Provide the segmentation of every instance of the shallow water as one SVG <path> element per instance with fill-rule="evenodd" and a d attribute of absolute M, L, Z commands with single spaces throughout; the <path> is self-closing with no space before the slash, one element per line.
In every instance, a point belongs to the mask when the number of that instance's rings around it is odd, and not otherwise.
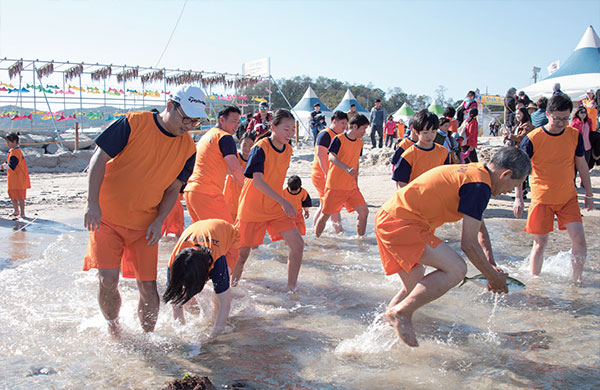
<path fill-rule="evenodd" d="M 380 266 L 371 217 L 365 238 L 357 239 L 350 231 L 355 219 L 344 215 L 345 234 L 335 235 L 328 229 L 320 240 L 308 235 L 297 295 L 286 293 L 286 248 L 278 243 L 268 243 L 252 253 L 235 298 L 227 331 L 209 343 L 204 336 L 211 328 L 210 286 L 200 295 L 198 313 L 187 313 L 188 325 L 179 327 L 172 320 L 169 306 L 162 306 L 155 334 L 143 335 L 136 315 L 137 291 L 134 280 L 121 280 L 122 303 L 121 319 L 126 331 L 122 342 L 110 342 L 96 301 L 97 273 L 80 271 L 88 235 L 81 227 L 80 217 L 65 216 L 63 221 L 36 220 L 29 224 L 0 220 L 0 371 L 0 389 L 58 389 L 67 388 L 110 389 L 161 389 L 165 382 L 188 373 L 209 376 L 218 388 L 230 388 L 234 381 L 248 389 L 397 389 L 463 388 L 467 389 L 562 388 L 592 389 L 600 387 L 600 277 L 598 231 L 600 220 L 589 217 L 584 222 L 590 250 L 582 287 L 571 284 L 567 234 L 553 233 L 541 277 L 530 277 L 527 258 L 532 240 L 522 231 L 525 220 L 487 219 L 498 263 L 528 286 L 526 290 L 497 298 L 471 283 L 454 290 L 415 313 L 414 324 L 421 346 L 413 350 L 400 343 L 392 329 L 381 321 L 386 304 L 402 285 L 397 277 L 385 277 Z M 166 261 L 176 240 L 168 238 L 161 242 L 158 282 L 162 291 L 166 276 Z M 438 229 L 439 235 L 458 251 L 460 223 Z M 470 265 L 468 275 L 479 273 Z"/>

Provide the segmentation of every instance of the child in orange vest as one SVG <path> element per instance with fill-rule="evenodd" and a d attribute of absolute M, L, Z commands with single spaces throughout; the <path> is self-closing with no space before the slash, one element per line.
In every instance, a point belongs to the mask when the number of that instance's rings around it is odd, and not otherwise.
<path fill-rule="evenodd" d="M 298 212 L 294 220 L 297 228 L 301 235 L 306 235 L 306 230 L 305 219 L 308 219 L 309 215 L 309 207 L 312 207 L 312 199 L 306 190 L 302 186 L 302 182 L 299 176 L 293 175 L 288 178 L 287 187 L 283 189 L 282 196 L 292 204 Z M 277 234 L 272 237 L 273 242 L 284 239 L 279 235 Z"/>
<path fill-rule="evenodd" d="M 6 137 L 6 141 L 9 148 L 9 153 L 7 158 L 7 162 L 2 164 L 2 170 L 7 169 L 7 181 L 8 193 L 14 209 L 13 213 L 8 216 L 14 218 L 20 217 L 25 218 L 25 208 L 26 190 L 31 187 L 27 165 L 19 145 L 19 137 L 20 133 L 11 132 Z"/>
<path fill-rule="evenodd" d="M 294 221 L 298 212 L 293 205 L 280 194 L 290 162 L 292 151 L 289 142 L 295 134 L 295 121 L 293 116 L 288 110 L 280 109 L 275 112 L 271 124 L 271 131 L 266 133 L 263 138 L 259 139 L 251 150 L 244 174 L 246 178 L 240 197 L 236 226 L 240 233 L 240 256 L 232 275 L 232 285 L 236 286 L 240 279 L 251 249 L 263 244 L 265 231 L 272 237 L 277 234 L 281 235 L 290 249 L 288 257 L 288 281 L 287 286 L 290 291 L 295 291 L 302 260 L 304 245 L 304 241 L 298 230 Z"/>

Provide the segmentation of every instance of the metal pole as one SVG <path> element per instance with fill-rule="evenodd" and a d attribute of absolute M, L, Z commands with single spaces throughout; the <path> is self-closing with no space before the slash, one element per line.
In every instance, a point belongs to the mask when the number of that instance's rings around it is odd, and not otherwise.
<path fill-rule="evenodd" d="M 35 62 L 33 62 L 33 75 L 32 73 L 33 79 L 33 98 L 34 108 L 34 112 L 37 111 L 36 102 L 36 87 L 35 74 L 36 70 L 35 66 Z"/>
<path fill-rule="evenodd" d="M 79 147 L 79 123 L 77 122 L 75 122 L 75 145 L 74 150 L 77 151 L 78 151 Z"/>
<path fill-rule="evenodd" d="M 123 70 L 123 74 L 122 72 L 123 78 L 123 87 L 124 95 L 123 93 L 124 99 L 124 112 L 126 109 L 126 84 L 125 71 L 126 69 L 124 65 Z"/>
<path fill-rule="evenodd" d="M 83 111 L 82 106 L 82 85 L 81 74 L 79 74 L 79 94 L 80 106 L 80 110 Z M 83 125 L 83 121 L 82 124 Z M 81 127 L 83 128 L 83 126 Z"/>

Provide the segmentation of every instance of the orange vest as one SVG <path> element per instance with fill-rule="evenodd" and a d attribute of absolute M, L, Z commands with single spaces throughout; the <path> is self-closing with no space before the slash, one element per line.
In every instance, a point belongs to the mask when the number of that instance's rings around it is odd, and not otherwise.
<path fill-rule="evenodd" d="M 586 108 L 588 115 L 592 122 L 592 126 L 591 131 L 596 131 L 597 129 L 597 123 L 598 111 L 596 107 L 594 105 L 594 100 L 592 99 L 587 99 L 587 98 L 581 101 L 582 105 Z"/>
<path fill-rule="evenodd" d="M 8 190 L 20 190 L 27 189 L 31 188 L 30 179 L 26 162 L 24 156 L 20 147 L 15 147 L 8 152 L 7 161 L 10 162 L 11 157 L 15 156 L 18 160 L 18 166 L 14 169 L 7 168 L 7 184 Z"/>
<path fill-rule="evenodd" d="M 314 179 L 324 181 L 325 179 L 325 175 L 319 163 L 318 154 L 318 150 L 320 145 L 315 145 L 314 156 L 311 177 Z M 329 128 L 326 128 L 321 131 L 329 133 L 331 141 L 339 134 Z M 330 146 L 328 144 L 327 148 Z"/>
<path fill-rule="evenodd" d="M 193 191 L 211 195 L 222 194 L 226 177 L 228 173 L 228 166 L 224 159 L 219 146 L 219 141 L 225 136 L 231 135 L 224 130 L 217 128 L 212 128 L 205 134 L 202 137 L 198 142 L 196 150 L 196 158 L 193 172 L 189 179 L 184 191 L 189 192 Z"/>
<path fill-rule="evenodd" d="M 202 246 L 210 249 L 213 260 L 213 264 L 209 267 L 209 273 L 213 268 L 214 262 L 222 256 L 224 256 L 232 249 L 239 248 L 239 243 L 240 239 L 239 232 L 229 223 L 223 220 L 217 219 L 207 219 L 198 221 L 189 226 L 182 234 L 177 242 L 169 260 L 168 267 L 170 268 L 174 259 L 183 249 L 196 246 Z"/>
<path fill-rule="evenodd" d="M 394 196 L 381 207 L 391 216 L 396 219 L 417 221 L 427 225 L 432 230 L 446 223 L 460 220 L 465 215 L 458 211 L 460 199 L 459 192 L 462 186 L 469 183 L 485 183 L 491 188 L 491 182 L 490 175 L 483 163 L 473 163 L 460 165 L 445 165 L 434 168 L 426 172 L 396 192 Z"/>
<path fill-rule="evenodd" d="M 104 178 L 100 190 L 100 205 L 102 213 L 102 218 L 111 223 L 134 230 L 145 230 L 154 220 L 158 213 L 158 207 L 163 197 L 165 191 L 176 179 L 183 169 L 187 160 L 195 153 L 194 142 L 189 134 L 176 137 L 171 137 L 164 134 L 155 124 L 152 112 L 132 112 L 125 114 L 131 129 L 127 145 L 121 152 L 107 162 Z"/>
<path fill-rule="evenodd" d="M 425 172 L 433 168 L 444 164 L 448 158 L 449 154 L 448 150 L 442 146 L 434 143 L 433 149 L 429 150 L 424 150 L 418 147 L 414 144 L 407 149 L 402 155 L 402 159 L 406 160 L 411 167 L 411 172 L 409 182 L 413 180 Z"/>
<path fill-rule="evenodd" d="M 241 192 L 242 188 L 231 175 L 228 175 L 226 180 L 224 189 L 223 193 L 225 200 L 234 219 L 237 214 L 239 203 L 239 199 Z M 237 157 L 243 171 L 246 167 L 247 163 L 246 159 L 245 161 L 238 151 Z"/>
<path fill-rule="evenodd" d="M 415 144 L 416 142 L 411 139 L 407 137 L 408 138 L 404 138 L 399 141 L 394 149 L 401 148 L 405 151 L 411 146 Z"/>
<path fill-rule="evenodd" d="M 363 143 L 362 139 L 352 140 L 344 133 L 333 138 L 339 140 L 341 145 L 337 154 L 336 155 L 339 160 L 348 166 L 358 170 L 360 155 L 363 147 Z M 343 190 L 352 190 L 358 187 L 357 184 L 357 180 L 351 176 L 345 171 L 337 167 L 330 162 L 328 172 L 326 186 L 327 189 Z"/>
<path fill-rule="evenodd" d="M 405 124 L 398 123 L 397 127 L 398 135 L 399 138 L 403 138 L 405 133 Z"/>
<path fill-rule="evenodd" d="M 575 173 L 575 153 L 578 142 L 579 132 L 571 127 L 566 127 L 562 134 L 555 136 L 547 134 L 542 128 L 533 129 L 527 136 L 533 146 L 533 154 L 531 158 L 532 170 L 530 181 L 532 200 L 540 203 L 551 204 L 564 204 L 577 194 L 574 183 Z"/>
<path fill-rule="evenodd" d="M 285 215 L 281 205 L 274 200 L 264 194 L 254 186 L 254 179 L 246 179 L 240 196 L 238 212 L 238 219 L 242 221 L 251 222 L 260 222 L 273 220 Z M 270 138 L 263 138 L 255 144 L 253 148 L 261 148 L 265 155 L 263 179 L 269 187 L 275 191 L 279 191 L 283 186 L 290 161 L 292 153 L 292 147 L 288 144 L 284 145 L 283 151 L 276 150 L 271 143 Z"/>
<path fill-rule="evenodd" d="M 299 192 L 297 194 L 293 194 L 288 191 L 287 187 L 282 190 L 282 196 L 293 205 L 296 210 L 300 211 L 302 208 L 302 204 L 306 199 L 308 195 L 307 191 L 303 188 L 301 188 Z"/>

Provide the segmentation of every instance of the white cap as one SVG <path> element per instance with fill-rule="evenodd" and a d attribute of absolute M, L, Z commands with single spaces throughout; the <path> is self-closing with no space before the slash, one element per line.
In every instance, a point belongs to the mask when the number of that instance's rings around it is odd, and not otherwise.
<path fill-rule="evenodd" d="M 590 89 L 586 92 L 589 93 L 594 93 L 594 90 L 592 89 Z"/>
<path fill-rule="evenodd" d="M 206 105 L 206 98 L 202 89 L 196 86 L 186 85 L 177 87 L 171 94 L 170 99 L 180 105 L 182 110 L 188 117 L 195 118 L 206 118 L 208 117 L 205 111 Z"/>

